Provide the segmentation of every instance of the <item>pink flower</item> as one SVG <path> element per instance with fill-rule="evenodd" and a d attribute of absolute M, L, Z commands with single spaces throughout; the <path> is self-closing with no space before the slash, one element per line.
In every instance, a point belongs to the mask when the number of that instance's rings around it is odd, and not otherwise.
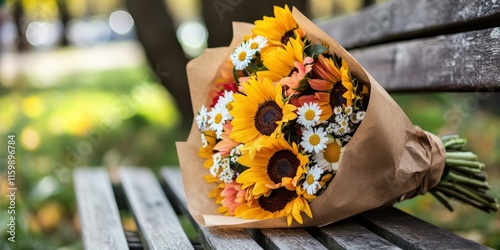
<path fill-rule="evenodd" d="M 283 86 L 287 86 L 286 95 L 289 96 L 293 94 L 299 93 L 299 91 L 297 90 L 300 86 L 300 81 L 304 79 L 308 73 L 312 70 L 314 60 L 310 57 L 306 57 L 303 64 L 297 61 L 294 62 L 295 67 L 298 71 L 294 71 L 292 75 L 289 77 L 285 77 L 280 81 Z"/>
<path fill-rule="evenodd" d="M 238 143 L 233 140 L 229 138 L 229 135 L 232 131 L 232 124 L 228 121 L 223 125 L 224 129 L 221 136 L 222 136 L 222 140 L 215 145 L 214 149 L 219 151 L 220 155 L 224 157 L 229 156 L 232 149 L 239 145 L 239 143 Z"/>
<path fill-rule="evenodd" d="M 246 202 L 245 196 L 246 194 L 246 190 L 242 190 L 242 184 L 240 184 L 236 182 L 229 182 L 231 183 L 226 183 L 224 188 L 221 193 L 221 196 L 225 198 L 221 201 L 221 205 L 229 209 L 229 211 L 230 215 L 234 215 L 234 212 L 237 207 L 242 204 Z"/>

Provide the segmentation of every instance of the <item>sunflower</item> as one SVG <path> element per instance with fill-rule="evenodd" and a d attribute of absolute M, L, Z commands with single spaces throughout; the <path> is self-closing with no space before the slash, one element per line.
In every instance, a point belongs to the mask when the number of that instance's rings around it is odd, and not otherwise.
<path fill-rule="evenodd" d="M 313 72 L 323 79 L 310 79 L 308 82 L 313 89 L 318 91 L 314 96 L 323 111 L 320 119 L 323 120 L 329 119 L 333 113 L 333 108 L 341 106 L 339 107 L 353 106 L 353 103 L 356 97 L 355 88 L 352 81 L 347 63 L 343 58 L 340 69 L 336 67 L 331 58 L 324 58 L 321 54 L 318 58 L 317 62 L 313 67 Z"/>
<path fill-rule="evenodd" d="M 299 153 L 298 146 L 294 143 L 291 145 L 282 137 L 272 140 L 270 147 L 262 148 L 260 152 L 252 158 L 244 152 L 239 159 L 239 163 L 249 168 L 236 178 L 236 182 L 243 184 L 242 188 L 244 189 L 250 186 L 254 185 L 252 194 L 256 197 L 263 195 L 267 196 L 271 190 L 284 186 L 289 189 L 294 190 L 296 181 L 305 173 L 305 166 L 309 161 L 308 157 Z"/>
<path fill-rule="evenodd" d="M 304 191 L 299 191 L 299 186 L 295 191 L 291 191 L 283 187 L 274 190 L 267 196 L 262 196 L 250 204 L 252 205 L 244 204 L 237 207 L 234 211 L 235 216 L 247 219 L 267 219 L 272 218 L 287 217 L 288 226 L 292 224 L 293 219 L 303 225 L 303 220 L 301 214 L 302 211 L 312 219 L 312 213 L 309 205 L 306 199 L 300 194 Z"/>
<path fill-rule="evenodd" d="M 274 6 L 274 17 L 270 17 L 264 16 L 263 20 L 259 20 L 255 21 L 255 26 L 252 31 L 254 35 L 259 35 L 267 37 L 268 41 L 271 46 L 277 46 L 286 45 L 290 37 L 295 37 L 298 33 L 301 37 L 305 34 L 298 27 L 298 25 L 294 19 L 290 10 L 286 4 L 284 8 Z M 297 30 L 298 32 L 294 32 Z"/>
<path fill-rule="evenodd" d="M 254 78 L 250 78 L 244 85 L 244 90 L 247 95 L 239 94 L 232 95 L 235 101 L 232 103 L 233 109 L 229 112 L 233 118 L 232 125 L 233 125 L 232 132 L 229 137 L 237 142 L 245 143 L 244 150 L 249 150 L 250 157 L 253 158 L 255 154 L 261 147 L 270 145 L 270 138 L 275 138 L 280 134 L 283 123 L 294 119 L 298 116 L 294 113 L 296 107 L 283 101 L 281 96 L 282 88 L 280 84 L 274 85 L 270 79 L 266 78 L 262 80 Z"/>
<path fill-rule="evenodd" d="M 289 76 L 292 71 L 295 67 L 295 62 L 304 63 L 304 42 L 299 37 L 298 39 L 290 38 L 289 40 L 283 48 L 279 47 L 275 49 L 268 51 L 263 58 L 263 64 L 268 70 L 281 78 Z"/>

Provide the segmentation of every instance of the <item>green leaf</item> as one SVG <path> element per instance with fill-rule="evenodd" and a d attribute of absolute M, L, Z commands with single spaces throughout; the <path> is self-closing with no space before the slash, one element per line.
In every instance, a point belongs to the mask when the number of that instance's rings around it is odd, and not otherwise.
<path fill-rule="evenodd" d="M 306 47 L 304 51 L 304 53 L 308 56 L 312 57 L 315 61 L 319 55 L 325 53 L 327 50 L 328 49 L 324 46 L 320 44 L 313 44 L 311 45 Z"/>

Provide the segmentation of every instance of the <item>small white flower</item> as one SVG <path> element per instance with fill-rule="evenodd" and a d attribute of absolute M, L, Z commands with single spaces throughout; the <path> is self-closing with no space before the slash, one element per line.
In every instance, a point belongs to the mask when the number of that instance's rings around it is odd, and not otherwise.
<path fill-rule="evenodd" d="M 252 59 L 255 52 L 251 50 L 249 44 L 246 42 L 244 42 L 238 46 L 231 55 L 230 58 L 236 70 L 242 70 L 246 68 Z"/>
<path fill-rule="evenodd" d="M 322 112 L 317 103 L 312 102 L 310 103 L 306 103 L 302 106 L 298 108 L 298 112 L 297 113 L 298 117 L 297 122 L 302 125 L 308 128 L 312 127 L 318 123 L 319 121 L 320 116 Z"/>
<path fill-rule="evenodd" d="M 358 121 L 359 122 L 360 122 L 364 119 L 366 112 L 364 111 L 359 111 L 356 113 L 356 117 Z"/>
<path fill-rule="evenodd" d="M 309 195 L 313 195 L 317 193 L 317 192 L 321 187 L 319 181 L 324 171 L 320 166 L 316 165 L 313 166 L 306 169 L 306 178 L 302 185 L 302 187 Z"/>
<path fill-rule="evenodd" d="M 235 176 L 235 172 L 230 168 L 229 161 L 231 161 L 227 158 L 223 158 L 221 162 L 220 161 L 220 166 L 222 169 L 222 170 L 219 175 L 219 179 L 224 182 L 226 183 L 231 182 L 233 181 Z"/>
<path fill-rule="evenodd" d="M 340 106 L 338 106 L 334 108 L 334 114 L 336 114 L 337 115 L 342 113 L 342 107 Z"/>
<path fill-rule="evenodd" d="M 233 157 L 232 155 L 230 159 L 231 163 L 237 163 L 239 158 L 239 156 L 234 155 Z"/>
<path fill-rule="evenodd" d="M 352 123 L 356 124 L 360 122 L 357 120 L 356 112 L 355 114 L 354 112 L 350 114 L 349 117 Z"/>
<path fill-rule="evenodd" d="M 351 106 L 346 106 L 344 109 L 344 114 L 349 115 L 353 112 L 353 107 Z"/>
<path fill-rule="evenodd" d="M 195 118 L 199 130 L 201 131 L 205 131 L 207 128 L 208 113 L 207 109 L 203 104 L 198 113 L 198 114 Z"/>
<path fill-rule="evenodd" d="M 209 118 L 207 123 L 211 126 L 209 128 L 214 131 L 215 131 L 218 139 L 222 139 L 222 135 L 223 127 L 226 121 L 230 119 L 229 112 L 225 106 L 217 105 L 214 106 L 208 113 Z"/>
<path fill-rule="evenodd" d="M 210 168 L 210 172 L 213 177 L 217 177 L 218 173 L 219 175 L 220 167 L 220 161 L 222 158 L 220 154 L 218 153 L 213 155 L 212 154 L 213 164 Z"/>
<path fill-rule="evenodd" d="M 347 116 L 343 117 L 341 121 L 339 123 L 340 126 L 343 127 L 347 127 L 349 125 L 349 121 Z"/>
<path fill-rule="evenodd" d="M 313 156 L 313 161 L 316 163 L 326 171 L 332 172 L 338 170 L 340 160 L 341 160 L 344 150 L 340 141 L 329 137 L 326 146 L 325 150 L 319 153 L 315 153 Z"/>
<path fill-rule="evenodd" d="M 204 133 L 201 133 L 202 147 L 204 148 L 208 146 L 208 142 Z"/>
<path fill-rule="evenodd" d="M 314 152 L 318 153 L 322 151 L 322 150 L 326 148 L 326 142 L 328 141 L 327 134 L 323 127 L 318 127 L 320 128 L 306 128 L 306 129 L 303 133 L 300 144 L 304 149 L 305 151 L 310 153 Z"/>
<path fill-rule="evenodd" d="M 250 49 L 254 51 L 254 53 L 261 50 L 262 48 L 266 47 L 268 43 L 268 39 L 266 37 L 259 35 L 257 36 L 252 38 L 248 41 L 249 47 Z"/>
<path fill-rule="evenodd" d="M 230 110 L 231 112 L 232 107 L 231 103 L 234 102 L 233 93 L 233 91 L 229 91 L 225 90 L 223 95 L 220 96 L 218 100 L 216 105 L 220 105 L 220 106 L 225 108 L 228 112 L 228 119 L 232 119 L 232 117 L 229 113 Z"/>
<path fill-rule="evenodd" d="M 353 138 L 351 136 L 347 135 L 343 137 L 342 136 L 342 141 L 347 142 L 348 142 Z"/>
<path fill-rule="evenodd" d="M 335 117 L 335 122 L 340 123 L 344 118 L 345 117 L 341 114 L 337 114 Z"/>

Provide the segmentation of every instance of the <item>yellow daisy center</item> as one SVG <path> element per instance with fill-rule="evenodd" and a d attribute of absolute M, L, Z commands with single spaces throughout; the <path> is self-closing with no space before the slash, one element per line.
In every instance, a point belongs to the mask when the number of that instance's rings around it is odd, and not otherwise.
<path fill-rule="evenodd" d="M 265 210 L 270 212 L 274 212 L 279 211 L 284 209 L 288 203 L 293 201 L 297 196 L 296 192 L 294 191 L 290 191 L 285 188 L 280 188 L 272 191 L 270 195 L 268 197 L 262 196 L 258 199 L 259 204 L 261 208 Z"/>
<path fill-rule="evenodd" d="M 244 61 L 246 57 L 246 53 L 247 52 L 243 51 L 238 55 L 238 60 L 240 61 Z"/>
<path fill-rule="evenodd" d="M 313 110 L 307 110 L 304 115 L 304 116 L 306 119 L 307 120 L 312 121 L 314 118 L 316 114 L 315 113 Z"/>
<path fill-rule="evenodd" d="M 331 163 L 338 162 L 340 157 L 340 146 L 335 143 L 329 143 L 323 153 L 326 160 Z"/>
<path fill-rule="evenodd" d="M 220 123 L 222 119 L 222 115 L 221 113 L 217 113 L 215 117 L 214 118 L 214 123 L 218 124 Z"/>
<path fill-rule="evenodd" d="M 314 176 L 311 174 L 309 174 L 306 179 L 307 183 L 310 185 L 312 185 L 314 182 Z"/>
<path fill-rule="evenodd" d="M 318 145 L 320 143 L 320 139 L 321 139 L 317 134 L 313 134 L 315 135 L 310 136 L 309 141 L 310 144 L 314 146 Z"/>
<path fill-rule="evenodd" d="M 233 106 L 232 107 L 232 102 L 229 102 L 226 104 L 226 108 L 230 111 L 232 110 Z"/>
<path fill-rule="evenodd" d="M 254 50 L 258 48 L 259 46 L 260 45 L 256 42 L 253 42 L 250 46 L 250 48 Z"/>

